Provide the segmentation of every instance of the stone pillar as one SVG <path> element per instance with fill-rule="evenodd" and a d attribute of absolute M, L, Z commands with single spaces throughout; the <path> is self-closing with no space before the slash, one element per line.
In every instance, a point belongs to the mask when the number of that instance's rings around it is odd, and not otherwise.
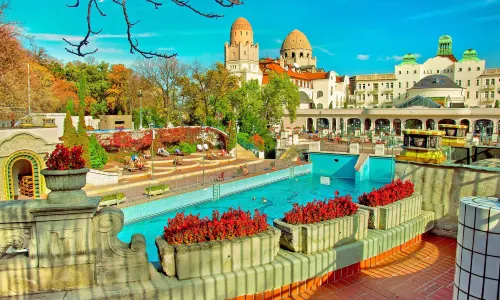
<path fill-rule="evenodd" d="M 375 147 L 375 155 L 385 155 L 385 145 L 383 144 L 376 144 Z"/>
<path fill-rule="evenodd" d="M 359 144 L 357 143 L 353 143 L 349 145 L 349 153 L 354 154 L 359 154 Z"/>
<path fill-rule="evenodd" d="M 360 132 L 362 136 L 365 132 L 364 125 L 365 119 L 360 119 Z"/>
<path fill-rule="evenodd" d="M 500 280 L 499 276 L 500 264 L 500 203 L 497 198 L 469 197 L 461 199 L 460 204 L 458 223 L 456 262 L 453 299 L 498 299 L 500 288 Z"/>

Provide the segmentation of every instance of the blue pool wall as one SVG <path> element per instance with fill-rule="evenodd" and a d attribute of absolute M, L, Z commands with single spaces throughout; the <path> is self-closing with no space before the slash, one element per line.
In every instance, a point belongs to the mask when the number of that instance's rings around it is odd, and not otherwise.
<path fill-rule="evenodd" d="M 213 186 L 212 186 L 186 193 L 164 198 L 157 200 L 132 206 L 121 208 L 124 214 L 124 219 L 126 224 L 138 221 L 147 218 L 162 214 L 168 211 L 174 210 L 212 200 L 214 195 Z M 239 180 L 231 182 L 220 184 L 220 197 L 226 196 L 246 190 L 289 178 L 292 173 L 291 168 L 285 169 Z M 295 176 L 307 174 L 312 172 L 312 164 L 306 164 L 293 167 L 293 175 Z"/>
<path fill-rule="evenodd" d="M 309 156 L 312 163 L 312 173 L 318 175 L 339 178 L 353 179 L 357 182 L 368 180 L 379 181 L 386 181 L 394 178 L 395 161 L 393 157 L 385 157 L 369 156 L 358 172 L 354 168 L 357 162 L 359 155 L 357 154 L 344 154 L 322 153 L 310 153 Z"/>

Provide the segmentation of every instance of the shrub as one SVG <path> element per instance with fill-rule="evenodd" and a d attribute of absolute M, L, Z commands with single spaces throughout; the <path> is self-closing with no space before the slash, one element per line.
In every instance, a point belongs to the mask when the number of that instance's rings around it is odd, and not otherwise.
<path fill-rule="evenodd" d="M 329 109 L 333 109 L 333 104 L 331 101 L 329 104 Z"/>
<path fill-rule="evenodd" d="M 365 193 L 358 198 L 360 204 L 371 207 L 387 205 L 411 196 L 414 192 L 414 184 L 408 180 L 403 182 L 399 179 L 376 190 L 374 188 L 373 191 L 369 193 Z"/>
<path fill-rule="evenodd" d="M 122 199 L 125 197 L 125 194 L 121 192 L 117 192 L 119 193 L 115 193 L 104 196 L 101 198 L 101 202 L 102 201 L 112 200 L 119 199 L 117 200 Z"/>
<path fill-rule="evenodd" d="M 338 192 L 335 192 L 336 194 L 335 198 L 321 201 L 322 200 L 315 200 L 304 205 L 299 205 L 295 203 L 290 211 L 285 212 L 284 222 L 295 225 L 302 224 L 309 224 L 321 222 L 352 215 L 356 213 L 358 209 L 358 206 L 352 202 L 352 198 L 350 195 L 342 196 L 338 196 Z"/>
<path fill-rule="evenodd" d="M 149 187 L 145 189 L 147 193 L 148 192 L 151 192 L 159 190 L 165 190 L 169 188 L 169 185 L 167 184 L 159 184 L 161 185 L 157 185 Z"/>
<path fill-rule="evenodd" d="M 70 149 L 66 147 L 62 144 L 57 144 L 55 150 L 51 153 L 46 155 L 45 159 L 46 161 L 46 165 L 48 170 L 66 170 L 81 169 L 85 167 L 85 161 L 82 156 L 83 151 L 81 146 L 76 146 Z"/>
<path fill-rule="evenodd" d="M 107 153 L 104 149 L 99 143 L 97 139 L 93 134 L 89 138 L 89 146 L 91 163 L 91 167 L 97 169 L 102 169 L 107 162 L 108 160 L 108 155 Z"/>
<path fill-rule="evenodd" d="M 77 143 L 77 133 L 75 128 L 73 125 L 70 111 L 68 109 L 66 112 L 66 116 L 64 122 L 64 128 L 63 137 L 64 145 L 69 148 L 74 147 Z"/>
<path fill-rule="evenodd" d="M 172 219 L 168 219 L 168 226 L 164 226 L 164 237 L 169 244 L 189 244 L 219 240 L 232 239 L 238 237 L 244 237 L 254 235 L 262 232 L 268 229 L 267 219 L 267 215 L 261 213 L 256 209 L 252 218 L 250 211 L 244 211 L 239 208 L 237 209 L 230 208 L 221 215 L 217 210 L 213 210 L 211 220 L 207 217 L 201 219 L 199 214 L 195 215 L 190 214 L 186 216 L 184 213 L 179 213 Z"/>
<path fill-rule="evenodd" d="M 195 153 L 197 149 L 196 145 L 194 144 L 190 144 L 185 142 L 181 142 L 178 147 L 183 153 L 188 154 Z"/>

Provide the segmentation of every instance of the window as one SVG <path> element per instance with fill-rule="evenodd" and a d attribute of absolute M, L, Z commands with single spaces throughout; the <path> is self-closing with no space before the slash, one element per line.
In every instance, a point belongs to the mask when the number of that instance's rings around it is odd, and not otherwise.
<path fill-rule="evenodd" d="M 477 67 L 477 71 L 480 71 L 482 69 L 479 67 Z"/>
<path fill-rule="evenodd" d="M 477 90 L 476 93 L 475 97 L 476 99 L 479 98 L 479 93 Z"/>
<path fill-rule="evenodd" d="M 303 52 L 300 52 L 300 58 L 303 58 L 304 56 Z"/>
<path fill-rule="evenodd" d="M 285 53 L 285 58 L 288 58 L 288 53 Z"/>
<path fill-rule="evenodd" d="M 331 87 L 330 90 L 331 93 L 329 94 L 333 95 L 333 87 Z"/>
<path fill-rule="evenodd" d="M 311 57 L 310 56 L 309 52 L 308 54 L 307 52 L 307 58 Z"/>
<path fill-rule="evenodd" d="M 467 81 L 467 86 L 471 87 L 470 86 L 471 83 L 470 80 Z"/>
<path fill-rule="evenodd" d="M 459 72 L 462 72 L 462 68 L 459 68 Z"/>
<path fill-rule="evenodd" d="M 471 67 L 470 68 L 469 66 L 468 71 L 471 71 Z"/>
<path fill-rule="evenodd" d="M 401 88 L 401 82 L 399 82 L 399 88 Z"/>
<path fill-rule="evenodd" d="M 491 91 L 491 98 L 494 98 L 494 91 Z"/>
<path fill-rule="evenodd" d="M 362 86 L 364 90 L 366 87 L 366 85 L 364 84 Z"/>
<path fill-rule="evenodd" d="M 125 123 L 125 121 L 115 121 L 115 123 L 114 121 L 115 125 L 124 125 Z"/>
<path fill-rule="evenodd" d="M 294 58 L 295 58 L 295 52 L 292 52 L 292 53 L 291 57 Z"/>
<path fill-rule="evenodd" d="M 246 51 L 244 51 L 244 55 L 246 55 Z"/>
<path fill-rule="evenodd" d="M 319 98 L 323 97 L 323 91 L 318 91 L 317 94 L 317 98 Z"/>
<path fill-rule="evenodd" d="M 461 86 L 462 86 L 462 81 L 460 79 L 458 85 Z"/>
<path fill-rule="evenodd" d="M 248 36 L 248 31 L 246 31 L 246 35 Z"/>
<path fill-rule="evenodd" d="M 470 92 L 467 92 L 467 99 L 470 99 Z"/>
<path fill-rule="evenodd" d="M 240 35 L 242 35 L 242 31 L 240 31 Z"/>
<path fill-rule="evenodd" d="M 392 89 L 394 84 L 394 83 L 391 82 L 390 85 L 391 90 Z"/>
<path fill-rule="evenodd" d="M 486 85 L 489 85 L 489 79 L 486 79 Z"/>
<path fill-rule="evenodd" d="M 323 109 L 323 105 L 320 103 L 319 104 L 318 103 L 316 107 L 318 108 L 316 109 Z"/>
<path fill-rule="evenodd" d="M 417 74 L 417 70 L 414 70 L 414 74 Z"/>
<path fill-rule="evenodd" d="M 360 83 L 358 89 L 361 89 L 362 85 Z"/>
<path fill-rule="evenodd" d="M 401 71 L 399 71 L 399 74 L 401 74 Z"/>
<path fill-rule="evenodd" d="M 437 74 L 441 73 L 439 72 L 441 71 L 437 70 Z"/>
<path fill-rule="evenodd" d="M 393 100 L 393 94 L 390 94 L 390 100 Z"/>
<path fill-rule="evenodd" d="M 409 82 L 406 82 L 406 88 L 409 88 Z"/>
<path fill-rule="evenodd" d="M 385 97 L 387 101 L 389 98 L 389 94 L 386 94 Z"/>
<path fill-rule="evenodd" d="M 233 56 L 235 56 L 235 52 L 233 52 Z"/>
<path fill-rule="evenodd" d="M 479 86 L 480 85 L 480 81 L 478 78 L 476 81 L 476 85 Z"/>
<path fill-rule="evenodd" d="M 495 80 L 493 79 L 491 79 L 491 85 L 495 85 Z"/>
<path fill-rule="evenodd" d="M 389 83 L 386 83 L 386 88 L 389 88 Z"/>
<path fill-rule="evenodd" d="M 487 92 L 485 92 L 485 97 L 486 99 L 490 97 L 488 97 L 489 95 L 489 93 Z"/>
<path fill-rule="evenodd" d="M 364 93 L 363 96 L 363 102 L 366 98 L 366 95 Z"/>
<path fill-rule="evenodd" d="M 370 84 L 370 83 L 367 84 L 369 88 Z"/>

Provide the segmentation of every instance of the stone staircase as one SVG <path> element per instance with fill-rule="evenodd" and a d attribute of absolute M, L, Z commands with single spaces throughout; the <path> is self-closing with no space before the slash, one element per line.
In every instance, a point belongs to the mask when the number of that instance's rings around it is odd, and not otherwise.
<path fill-rule="evenodd" d="M 258 159 L 255 154 L 251 151 L 245 149 L 238 144 L 237 145 L 236 147 L 237 151 L 237 159 L 244 159 L 253 160 Z"/>

